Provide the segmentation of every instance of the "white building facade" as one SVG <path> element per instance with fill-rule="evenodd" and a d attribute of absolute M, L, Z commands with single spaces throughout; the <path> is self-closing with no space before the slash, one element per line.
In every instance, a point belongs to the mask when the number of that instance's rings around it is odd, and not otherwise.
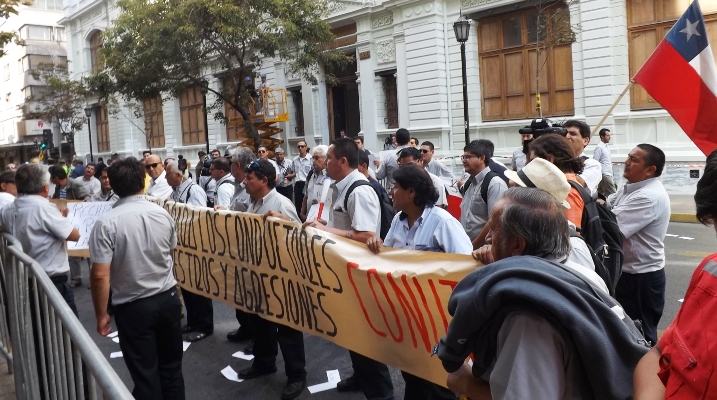
<path fill-rule="evenodd" d="M 330 88 L 319 75 L 316 86 L 285 73 L 285 65 L 279 60 L 265 60 L 257 74 L 264 72 L 271 87 L 287 88 L 290 120 L 280 124 L 285 150 L 293 155 L 299 140 L 306 140 L 310 146 L 327 143 L 344 129 L 348 136 L 362 135 L 369 150 L 383 150 L 383 141 L 399 127 L 408 129 L 420 142 L 431 140 L 440 156 L 461 154 L 464 144 L 463 96 L 460 48 L 453 31 L 453 24 L 462 14 L 472 21 L 470 36 L 466 44 L 468 101 L 471 139 L 484 138 L 494 142 L 497 155 L 509 155 L 521 143 L 518 131 L 538 115 L 535 109 L 536 75 L 540 76 L 540 88 L 543 116 L 558 121 L 575 118 L 594 126 L 628 85 L 630 79 L 689 3 L 684 0 L 586 0 L 553 6 L 546 13 L 562 7 L 576 35 L 574 42 L 553 47 L 541 54 L 540 67 L 536 69 L 535 39 L 542 34 L 534 23 L 537 9 L 545 7 L 538 1 L 490 0 L 399 0 L 391 1 L 332 1 L 329 21 L 337 37 L 334 47 L 356 58 L 354 64 L 344 70 L 333 72 L 340 83 Z M 152 151 L 163 156 L 183 155 L 194 164 L 198 151 L 206 149 L 201 100 L 196 90 L 180 99 L 169 99 L 151 113 L 155 119 L 137 120 L 128 109 L 110 116 L 95 104 L 91 125 L 94 156 L 106 156 L 115 153 L 138 156 L 152 143 Z M 635 144 L 645 142 L 662 147 L 671 162 L 704 162 L 704 156 L 671 117 L 637 85 L 628 91 L 602 126 L 611 129 L 613 161 L 620 162 Z M 67 47 L 73 75 L 89 74 L 94 62 L 92 36 L 108 27 L 117 13 L 109 0 L 65 0 L 63 25 L 67 28 Z M 241 140 L 236 132 L 208 116 L 209 147 L 222 149 Z M 83 131 L 74 138 L 78 154 L 89 154 L 89 134 Z M 710 31 L 717 8 L 709 1 L 702 5 Z M 220 79 L 209 73 L 210 85 L 220 86 Z"/>
<path fill-rule="evenodd" d="M 17 15 L 13 15 L 5 21 L 0 29 L 9 32 L 15 31 L 19 38 L 25 41 L 25 45 L 18 45 L 12 42 L 5 46 L 6 55 L 0 58 L 0 98 L 2 102 L 0 106 L 0 165 L 24 162 L 38 154 L 34 147 L 34 140 L 42 141 L 43 129 L 53 129 L 55 133 L 54 143 L 58 145 L 60 138 L 59 130 L 53 128 L 48 121 L 32 120 L 24 120 L 20 108 L 27 97 L 38 94 L 43 88 L 42 83 L 34 80 L 29 72 L 41 63 L 66 63 L 65 28 L 58 23 L 62 16 L 62 0 L 35 0 L 32 4 L 19 6 Z"/>

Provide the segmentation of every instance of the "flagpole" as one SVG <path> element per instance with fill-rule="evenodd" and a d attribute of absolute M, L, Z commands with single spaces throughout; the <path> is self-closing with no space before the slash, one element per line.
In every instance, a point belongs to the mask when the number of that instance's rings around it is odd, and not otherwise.
<path fill-rule="evenodd" d="M 631 78 L 630 81 L 618 98 L 617 98 L 609 109 L 599 122 L 593 129 L 590 136 L 596 135 L 595 134 L 599 129 L 617 105 L 622 99 L 632 86 L 636 82 Z"/>

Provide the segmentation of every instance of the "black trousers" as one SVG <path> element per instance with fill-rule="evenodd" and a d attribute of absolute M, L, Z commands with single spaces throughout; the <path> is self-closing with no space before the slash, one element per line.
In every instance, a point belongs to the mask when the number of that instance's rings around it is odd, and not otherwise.
<path fill-rule="evenodd" d="M 185 400 L 185 392 L 182 368 L 183 347 L 181 329 L 181 307 L 175 287 L 156 295 L 116 306 L 115 317 L 123 358 L 135 385 L 132 393 L 136 400 Z"/>
<path fill-rule="evenodd" d="M 294 203 L 298 214 L 301 212 L 302 205 L 304 198 L 303 192 L 306 182 L 302 181 L 295 181 L 294 186 Z"/>
<path fill-rule="evenodd" d="M 240 325 L 240 329 L 243 331 L 247 331 L 251 333 L 250 334 L 254 331 L 251 325 L 251 314 L 248 313 L 237 309 L 235 312 L 236 318 Z"/>
<path fill-rule="evenodd" d="M 255 357 L 253 364 L 254 368 L 262 370 L 270 370 L 276 368 L 275 360 L 278 353 L 277 343 L 281 350 L 285 365 L 285 371 L 289 383 L 299 382 L 305 380 L 306 376 L 305 363 L 305 355 L 303 337 L 303 333 L 295 329 L 266 320 L 254 314 L 250 314 L 251 324 L 254 334 L 254 342 L 253 353 Z"/>
<path fill-rule="evenodd" d="M 663 312 L 665 301 L 665 293 L 666 279 L 664 269 L 658 271 L 636 274 L 622 273 L 618 282 L 616 289 L 616 298 L 627 314 L 633 319 L 637 319 L 641 321 L 645 337 L 654 346 L 657 342 L 657 327 Z"/>
<path fill-rule="evenodd" d="M 456 395 L 448 389 L 436 384 L 403 371 L 401 372 L 405 382 L 405 392 L 404 399 L 419 400 L 456 400 Z"/>
<path fill-rule="evenodd" d="M 294 191 L 293 186 L 282 187 L 276 186 L 276 190 L 281 194 L 290 200 L 294 201 L 293 200 Z"/>
<path fill-rule="evenodd" d="M 349 350 L 349 354 L 352 361 L 354 376 L 361 390 L 368 400 L 392 400 L 394 397 L 393 386 L 388 367 L 384 364 Z M 411 398 L 405 395 L 406 400 Z"/>
<path fill-rule="evenodd" d="M 213 307 L 212 300 L 210 299 L 183 289 L 182 290 L 182 295 L 184 300 L 187 317 L 187 326 L 195 328 L 196 331 L 203 332 L 207 334 L 213 333 L 214 324 L 213 323 Z"/>

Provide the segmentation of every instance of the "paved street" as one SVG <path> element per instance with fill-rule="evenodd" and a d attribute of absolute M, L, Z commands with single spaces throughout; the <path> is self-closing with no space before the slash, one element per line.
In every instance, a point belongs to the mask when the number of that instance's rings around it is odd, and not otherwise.
<path fill-rule="evenodd" d="M 188 399 L 279 399 L 285 382 L 281 357 L 278 362 L 279 373 L 255 380 L 238 383 L 225 379 L 220 372 L 225 366 L 230 366 L 236 371 L 250 365 L 250 362 L 230 357 L 233 352 L 243 349 L 243 345 L 227 342 L 225 335 L 236 327 L 233 309 L 215 302 L 215 334 L 201 342 L 193 343 L 185 353 L 183 368 Z M 665 329 L 677 313 L 692 273 L 702 259 L 717 248 L 714 229 L 697 224 L 671 223 L 667 239 L 667 295 L 665 312 L 658 328 Z M 308 377 L 308 385 L 326 382 L 326 370 L 338 369 L 343 378 L 347 377 L 351 370 L 347 351 L 317 337 L 305 335 Z M 132 384 L 122 358 L 109 359 L 109 354 L 119 350 L 119 345 L 106 338 L 100 337 L 96 332 L 90 294 L 85 286 L 74 290 L 82 323 L 130 389 Z M 307 390 L 299 399 L 361 399 L 360 394 L 339 394 L 334 389 L 312 395 Z M 397 399 L 403 398 L 403 382 L 398 371 L 393 370 Z"/>

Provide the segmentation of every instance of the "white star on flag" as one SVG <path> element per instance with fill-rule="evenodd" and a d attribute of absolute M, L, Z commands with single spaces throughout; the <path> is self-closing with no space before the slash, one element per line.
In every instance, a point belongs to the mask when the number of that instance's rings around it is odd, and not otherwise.
<path fill-rule="evenodd" d="M 694 35 L 701 36 L 701 35 L 697 30 L 697 25 L 698 25 L 700 21 L 699 20 L 694 22 L 695 23 L 691 23 L 690 20 L 686 18 L 687 22 L 687 26 L 679 32 L 687 34 L 687 41 L 689 41 L 692 35 Z"/>

